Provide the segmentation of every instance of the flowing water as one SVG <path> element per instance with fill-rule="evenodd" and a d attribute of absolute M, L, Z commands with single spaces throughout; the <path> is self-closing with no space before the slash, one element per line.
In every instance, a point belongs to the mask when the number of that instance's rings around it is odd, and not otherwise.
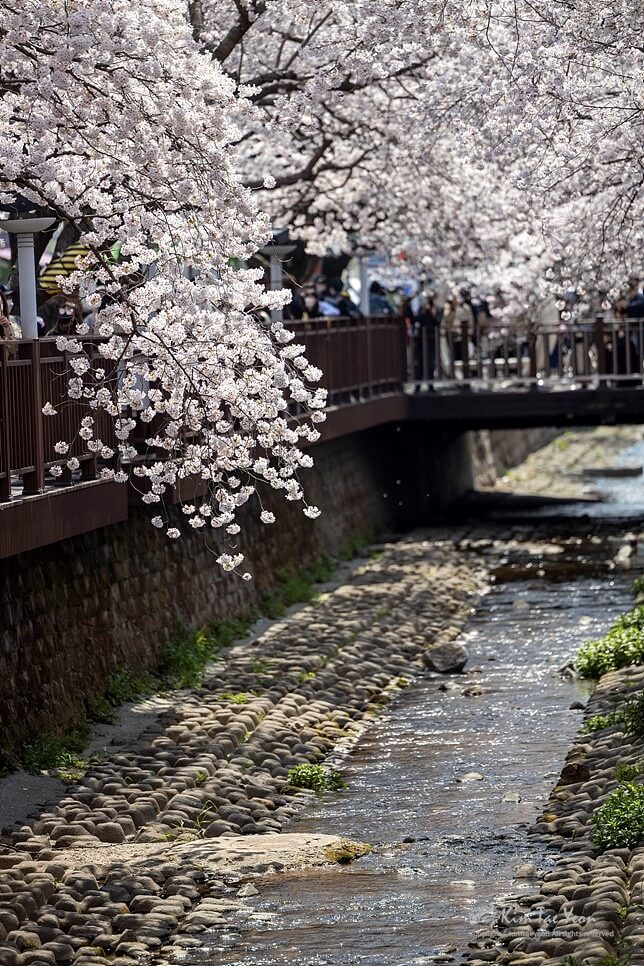
<path fill-rule="evenodd" d="M 454 690 L 440 691 L 437 679 L 424 680 L 409 688 L 363 737 L 341 769 L 349 788 L 340 794 L 324 796 L 292 823 L 291 830 L 344 835 L 376 845 L 376 852 L 351 867 L 304 871 L 256 882 L 261 894 L 251 901 L 257 915 L 236 934 L 214 943 L 206 962 L 258 966 L 284 964 L 394 966 L 427 963 L 461 945 L 492 912 L 495 899 L 512 888 L 513 871 L 523 862 L 545 861 L 525 833 L 548 794 L 579 725 L 580 713 L 569 710 L 571 702 L 584 698 L 583 687 L 562 677 L 557 671 L 584 640 L 605 630 L 612 617 L 630 604 L 629 581 L 613 582 L 607 607 L 606 577 L 556 583 L 519 581 L 497 588 L 484 599 L 465 636 L 470 656 L 470 674 L 451 680 Z M 483 691 L 479 696 L 465 696 L 465 687 Z"/>
<path fill-rule="evenodd" d="M 223 933 L 213 933 L 191 962 L 202 965 L 229 964 L 244 966 L 405 966 L 460 961 L 458 953 L 497 914 L 504 895 L 534 889 L 534 883 L 513 879 L 518 866 L 532 862 L 543 868 L 553 860 L 525 833 L 549 795 L 580 722 L 581 712 L 569 706 L 588 697 L 584 686 L 558 673 L 583 641 L 603 633 L 617 614 L 631 606 L 630 577 L 594 573 L 586 568 L 584 577 L 556 581 L 521 578 L 493 587 L 469 622 L 464 637 L 470 656 L 467 675 L 441 679 L 431 676 L 415 683 L 368 730 L 341 767 L 347 790 L 318 798 L 289 826 L 292 831 L 339 834 L 375 845 L 375 852 L 351 866 L 310 870 L 254 880 L 260 894 L 247 902 L 248 912 Z M 601 480 L 606 497 L 620 493 L 626 483 L 640 492 L 627 502 L 644 504 L 643 480 Z"/>

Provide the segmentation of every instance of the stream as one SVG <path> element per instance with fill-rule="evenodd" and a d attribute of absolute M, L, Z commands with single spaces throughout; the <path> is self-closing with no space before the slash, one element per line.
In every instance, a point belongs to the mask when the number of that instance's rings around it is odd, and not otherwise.
<path fill-rule="evenodd" d="M 617 615 L 632 605 L 630 573 L 593 573 L 587 566 L 582 576 L 551 580 L 516 572 L 509 582 L 497 583 L 481 602 L 462 636 L 470 655 L 466 674 L 439 678 L 430 675 L 415 682 L 372 724 L 342 764 L 341 771 L 348 787 L 340 793 L 320 795 L 292 821 L 289 831 L 337 834 L 373 844 L 375 851 L 355 864 L 252 879 L 260 892 L 225 932 L 206 934 L 203 947 L 189 958 L 190 964 L 252 966 L 416 966 L 433 963 L 458 963 L 468 941 L 497 918 L 505 896 L 535 889 L 535 880 L 514 878 L 522 863 L 545 868 L 554 860 L 525 834 L 543 807 L 581 722 L 581 710 L 570 709 L 574 702 L 586 703 L 587 687 L 558 673 L 585 640 L 603 634 Z M 606 515 L 630 518 L 644 511 L 644 482 L 639 478 L 594 480 L 603 498 L 612 502 Z M 643 458 L 644 443 L 623 454 L 626 465 Z M 608 505 L 592 504 L 594 518 Z M 589 504 L 572 504 L 569 515 L 580 516 L 577 507 Z"/>

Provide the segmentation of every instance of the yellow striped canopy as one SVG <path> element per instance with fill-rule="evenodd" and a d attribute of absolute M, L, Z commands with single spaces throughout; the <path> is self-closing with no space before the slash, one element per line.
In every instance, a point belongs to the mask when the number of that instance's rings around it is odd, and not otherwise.
<path fill-rule="evenodd" d="M 61 290 L 56 280 L 56 276 L 68 276 L 78 268 L 76 260 L 86 256 L 90 249 L 85 245 L 76 243 L 67 247 L 62 254 L 53 259 L 43 270 L 39 277 L 39 286 L 51 296 L 60 294 Z"/>

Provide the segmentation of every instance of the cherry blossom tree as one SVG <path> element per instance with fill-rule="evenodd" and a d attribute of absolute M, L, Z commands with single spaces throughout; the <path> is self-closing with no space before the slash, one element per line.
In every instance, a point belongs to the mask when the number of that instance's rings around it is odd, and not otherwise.
<path fill-rule="evenodd" d="M 560 0 L 481 0 L 476 11 L 478 33 L 492 54 L 488 84 L 481 90 L 481 119 L 489 154 L 512 171 L 513 179 L 543 214 L 543 231 L 551 246 L 555 278 L 566 286 L 575 285 L 586 291 L 596 289 L 616 296 L 629 277 L 643 274 L 644 208 L 642 145 L 644 137 L 644 8 L 635 0 L 622 0 L 609 4 L 588 0 L 565 3 Z"/>
<path fill-rule="evenodd" d="M 542 232 L 557 286 L 568 281 L 589 288 L 616 289 L 641 269 L 641 215 L 642 9 L 634 0 L 607 5 L 595 0 L 566 3 L 556 0 L 439 0 L 342 0 L 319 0 L 314 5 L 288 0 L 199 0 L 188 5 L 195 35 L 250 97 L 256 113 L 241 137 L 239 158 L 245 181 L 262 192 L 261 202 L 275 219 L 290 223 L 318 254 L 332 245 L 347 250 L 354 241 L 416 250 L 446 263 L 456 254 L 464 265 L 479 257 L 480 239 L 465 231 L 458 245 L 418 229 L 422 221 L 444 235 L 467 221 L 487 223 L 495 200 L 500 204 L 492 222 L 511 217 L 510 236 Z M 490 183 L 490 170 L 495 194 L 476 199 L 476 189 Z M 519 193 L 526 199 L 518 206 L 507 203 Z M 507 247 L 497 249 L 501 262 L 507 261 Z"/>
<path fill-rule="evenodd" d="M 0 162 L 0 201 L 9 204 L 17 194 L 58 215 L 91 249 L 70 281 L 95 309 L 95 332 L 102 337 L 98 365 L 75 336 L 60 343 L 72 356 L 71 396 L 90 407 L 80 431 L 90 449 L 109 462 L 113 448 L 100 438 L 91 410 L 109 413 L 115 422 L 121 462 L 132 461 L 146 501 L 162 506 L 165 493 L 185 479 L 197 480 L 205 496 L 185 507 L 191 525 L 237 533 L 237 509 L 256 494 L 259 479 L 296 500 L 303 496 L 297 472 L 311 463 L 302 445 L 315 439 L 326 399 L 315 385 L 320 376 L 282 326 L 267 316 L 286 296 L 265 291 L 260 273 L 243 266 L 270 237 L 270 224 L 285 224 L 315 252 L 368 248 L 405 253 L 421 270 L 447 280 L 469 275 L 503 289 L 506 308 L 518 317 L 533 313 L 546 274 L 554 285 L 614 296 L 629 276 L 643 271 L 642 200 L 643 10 L 637 0 L 573 0 L 147 0 L 25 0 L 20 5 L 3 0 L 0 109 L 6 143 Z M 142 461 L 131 437 L 137 423 L 150 428 L 145 443 L 153 457 Z M 103 256 L 116 240 L 122 242 L 122 260 L 117 264 Z M 123 480 L 125 473 L 106 465 L 103 474 Z M 222 564 L 235 570 L 241 561 L 228 553 Z M 311 418 L 289 419 L 294 406 Z"/>
<path fill-rule="evenodd" d="M 240 267 L 270 236 L 268 218 L 258 210 L 252 192 L 241 183 L 230 157 L 248 106 L 216 61 L 196 45 L 182 5 L 169 0 L 132 3 L 127 0 L 25 0 L 20 5 L 1 0 L 2 24 L 0 120 L 4 134 L 0 171 L 0 203 L 11 206 L 17 194 L 73 225 L 91 252 L 65 285 L 77 289 L 95 311 L 94 333 L 101 337 L 96 358 L 85 351 L 81 338 L 89 329 L 81 325 L 76 336 L 59 338 L 59 348 L 70 354 L 69 396 L 88 406 L 79 431 L 89 450 L 106 462 L 117 454 L 97 433 L 95 414 L 108 412 L 116 427 L 116 451 L 122 462 L 138 460 L 131 433 L 139 423 L 148 427 L 148 458 L 133 467 L 146 503 L 163 505 L 164 495 L 183 480 L 197 481 L 204 496 L 184 508 L 192 528 L 223 528 L 230 536 L 238 532 L 237 512 L 256 492 L 260 479 L 293 501 L 304 498 L 297 471 L 313 462 L 300 447 L 319 436 L 313 424 L 323 418 L 324 391 L 312 387 L 320 377 L 280 323 L 266 315 L 283 301 L 282 293 L 266 293 L 259 272 Z M 238 569 L 243 556 L 224 552 L 219 559 L 224 569 Z M 122 260 L 116 265 L 101 254 L 120 239 Z M 103 465 L 104 478 L 126 481 L 126 471 Z M 289 420 L 291 403 L 312 417 Z M 61 440 L 57 448 L 62 458 L 68 453 L 71 440 Z M 164 527 L 163 510 L 151 522 Z M 76 470 L 79 461 L 70 456 L 66 466 Z M 167 527 L 168 537 L 179 536 L 177 527 Z M 317 509 L 305 506 L 305 513 L 315 517 Z"/>

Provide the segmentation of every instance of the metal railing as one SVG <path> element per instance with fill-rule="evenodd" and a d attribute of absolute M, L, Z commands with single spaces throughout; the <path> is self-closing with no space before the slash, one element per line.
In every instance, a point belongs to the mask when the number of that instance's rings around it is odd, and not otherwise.
<path fill-rule="evenodd" d="M 523 332 L 492 325 L 476 328 L 466 324 L 453 330 L 438 326 L 408 333 L 402 320 L 390 317 L 328 318 L 288 322 L 297 342 L 304 344 L 308 361 L 323 371 L 321 385 L 328 389 L 328 407 L 339 409 L 412 390 L 454 391 L 460 388 L 504 391 L 531 388 L 550 390 L 598 387 L 618 388 L 643 385 L 644 320 L 606 321 L 602 318 L 569 326 L 544 326 Z M 49 486 L 76 483 L 96 478 L 105 462 L 91 454 L 78 434 L 82 417 L 89 414 L 95 419 L 94 432 L 106 445 L 116 449 L 113 421 L 103 410 L 90 408 L 87 402 L 68 398 L 68 382 L 71 371 L 68 355 L 57 350 L 55 338 L 36 341 L 0 342 L 0 503 L 19 496 L 39 494 Z M 83 339 L 84 351 L 93 358 L 98 352 L 98 339 Z M 106 370 L 105 385 L 116 379 L 115 364 L 105 360 L 100 365 Z M 47 417 L 41 412 L 44 402 L 51 402 L 58 414 Z M 54 448 L 59 439 L 69 443 L 69 452 L 62 456 Z M 80 465 L 73 473 L 64 465 L 71 455 L 76 457 Z M 49 472 L 54 465 L 63 463 L 63 475 L 55 480 Z M 149 425 L 139 436 L 144 458 L 144 437 L 150 434 Z"/>
<path fill-rule="evenodd" d="M 72 374 L 67 353 L 59 352 L 54 338 L 35 341 L 0 342 L 0 501 L 6 501 L 17 495 L 26 496 L 40 493 L 44 490 L 48 469 L 75 456 L 80 466 L 74 475 L 65 465 L 57 483 L 96 479 L 99 461 L 78 435 L 82 418 L 90 414 L 94 420 L 94 432 L 107 446 L 114 447 L 116 439 L 112 420 L 104 411 L 91 409 L 85 401 L 69 399 L 68 380 Z M 91 357 L 97 354 L 97 340 L 84 340 L 84 353 Z M 58 441 L 68 442 L 69 450 L 64 457 L 54 449 Z M 45 416 L 42 411 L 45 402 L 50 402 L 57 415 Z M 114 365 L 108 361 L 100 363 L 106 371 L 105 383 L 109 385 L 109 374 Z"/>
<path fill-rule="evenodd" d="M 407 335 L 408 384 L 435 389 L 457 388 L 466 384 L 469 388 L 508 389 L 531 385 L 542 388 L 557 388 L 641 385 L 643 380 L 644 319 L 609 320 L 600 317 L 570 325 L 552 325 L 533 327 L 527 330 L 496 325 L 475 326 L 465 322 L 460 327 L 428 326 Z"/>
<path fill-rule="evenodd" d="M 84 415 L 93 416 L 95 435 L 111 448 L 116 446 L 113 421 L 102 409 L 91 409 L 86 401 L 69 399 L 68 382 L 72 373 L 69 354 L 58 351 L 54 337 L 36 341 L 0 341 L 0 502 L 41 493 L 48 488 L 94 480 L 105 461 L 95 458 L 78 434 Z M 384 317 L 352 320 L 347 318 L 321 319 L 289 322 L 297 341 L 304 344 L 309 361 L 323 370 L 322 384 L 329 392 L 329 406 L 349 405 L 386 394 L 402 392 L 406 376 L 405 330 L 400 320 Z M 82 339 L 85 353 L 92 358 L 96 356 L 100 339 Z M 100 365 L 106 372 L 103 386 L 115 378 L 115 363 L 102 359 Z M 57 441 L 67 441 L 70 450 L 63 456 L 55 451 Z M 145 452 L 143 440 L 151 431 L 149 424 L 143 433 L 133 435 Z M 66 467 L 66 461 L 73 456 L 79 461 L 79 468 L 73 472 Z M 41 408 L 50 401 L 57 415 L 44 415 Z M 63 465 L 62 475 L 54 478 L 49 472 L 54 465 Z"/>
<path fill-rule="evenodd" d="M 391 393 L 402 392 L 407 374 L 407 366 L 404 325 L 400 319 L 386 316 L 349 318 L 327 317 L 305 321 L 299 320 L 288 321 L 287 326 L 295 335 L 295 341 L 304 345 L 307 359 L 324 373 L 320 384 L 327 389 L 329 405 L 336 406 L 353 403 Z"/>

